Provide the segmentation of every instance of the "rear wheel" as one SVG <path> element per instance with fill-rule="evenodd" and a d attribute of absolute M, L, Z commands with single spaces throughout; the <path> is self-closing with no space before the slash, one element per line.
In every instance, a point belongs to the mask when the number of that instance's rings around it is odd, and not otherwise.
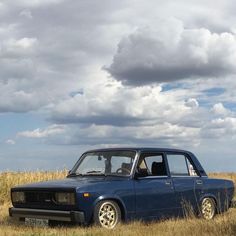
<path fill-rule="evenodd" d="M 101 201 L 95 206 L 93 220 L 94 218 L 94 223 L 101 226 L 105 228 L 111 229 L 115 227 L 121 220 L 121 213 L 120 209 L 118 205 L 115 201 L 109 200 L 103 200 L 105 201 Z"/>
<path fill-rule="evenodd" d="M 215 216 L 216 212 L 216 205 L 214 199 L 210 198 L 204 198 L 201 204 L 201 216 L 205 219 L 209 220 L 211 219 Z"/>

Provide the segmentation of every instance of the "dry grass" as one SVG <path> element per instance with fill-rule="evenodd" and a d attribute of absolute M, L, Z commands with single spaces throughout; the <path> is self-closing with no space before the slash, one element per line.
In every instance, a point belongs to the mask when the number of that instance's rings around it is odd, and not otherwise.
<path fill-rule="evenodd" d="M 232 180 L 236 186 L 236 173 L 211 173 L 210 172 L 209 177 L 214 178 L 220 178 Z"/>
<path fill-rule="evenodd" d="M 209 177 L 214 178 L 219 178 L 232 180 L 234 182 L 235 188 L 236 190 L 236 173 L 211 173 L 210 172 Z M 235 189 L 234 196 L 234 200 L 236 200 L 236 191 Z"/>
<path fill-rule="evenodd" d="M 173 219 L 146 224 L 141 222 L 134 222 L 127 224 L 122 224 L 113 230 L 107 230 L 97 227 L 81 227 L 77 226 L 48 228 L 32 227 L 25 226 L 21 223 L 16 222 L 8 217 L 8 208 L 10 204 L 9 195 L 9 191 L 10 187 L 21 184 L 38 181 L 64 178 L 66 174 L 65 170 L 60 172 L 43 172 L 21 173 L 4 173 L 0 174 L 0 184 L 1 188 L 0 193 L 0 197 L 2 204 L 0 207 L 0 235 L 26 235 L 24 236 L 33 235 L 49 235 L 53 236 L 60 235 L 81 235 L 85 236 L 94 235 L 101 236 L 99 235 L 109 236 L 113 235 L 117 236 L 130 235 L 140 236 L 147 235 L 161 235 L 165 236 L 179 235 L 183 236 L 200 235 L 208 235 L 212 236 L 225 235 L 236 235 L 236 209 L 231 209 L 226 213 L 222 215 L 219 215 L 212 220 L 208 221 L 199 219 L 193 217 L 184 219 Z M 232 179 L 236 184 L 236 174 L 231 173 L 229 174 L 224 174 L 214 173 L 209 175 L 210 177 Z"/>

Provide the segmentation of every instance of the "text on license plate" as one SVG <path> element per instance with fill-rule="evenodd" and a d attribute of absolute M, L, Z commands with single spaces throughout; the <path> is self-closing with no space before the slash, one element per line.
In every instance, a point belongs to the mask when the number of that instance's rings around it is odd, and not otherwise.
<path fill-rule="evenodd" d="M 25 218 L 25 225 L 30 226 L 37 226 L 44 227 L 48 226 L 48 219 L 44 219 L 30 218 Z"/>

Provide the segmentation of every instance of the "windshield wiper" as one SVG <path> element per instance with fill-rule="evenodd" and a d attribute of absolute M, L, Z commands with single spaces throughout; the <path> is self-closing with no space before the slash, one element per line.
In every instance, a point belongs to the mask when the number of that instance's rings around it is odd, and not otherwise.
<path fill-rule="evenodd" d="M 67 175 L 67 177 L 71 177 L 84 176 L 83 174 L 79 173 L 71 173 Z"/>
<path fill-rule="evenodd" d="M 85 173 L 85 175 L 88 174 L 101 175 L 107 176 L 106 175 L 106 174 L 101 171 L 91 170 L 93 171 L 89 171 Z"/>
<path fill-rule="evenodd" d="M 85 175 L 92 175 L 103 176 L 107 177 L 108 176 L 114 176 L 118 177 L 122 176 L 120 177 L 124 176 L 119 174 L 113 173 L 105 173 L 101 171 L 92 170 L 94 171 L 89 171 L 84 174 Z"/>

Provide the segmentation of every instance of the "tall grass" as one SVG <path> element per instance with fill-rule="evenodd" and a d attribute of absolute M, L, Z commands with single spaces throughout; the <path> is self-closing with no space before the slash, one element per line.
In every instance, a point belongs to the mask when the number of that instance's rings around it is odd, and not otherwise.
<path fill-rule="evenodd" d="M 220 178 L 232 180 L 236 186 L 236 173 L 230 172 L 232 173 L 211 173 L 210 172 L 209 177 L 214 178 Z"/>

